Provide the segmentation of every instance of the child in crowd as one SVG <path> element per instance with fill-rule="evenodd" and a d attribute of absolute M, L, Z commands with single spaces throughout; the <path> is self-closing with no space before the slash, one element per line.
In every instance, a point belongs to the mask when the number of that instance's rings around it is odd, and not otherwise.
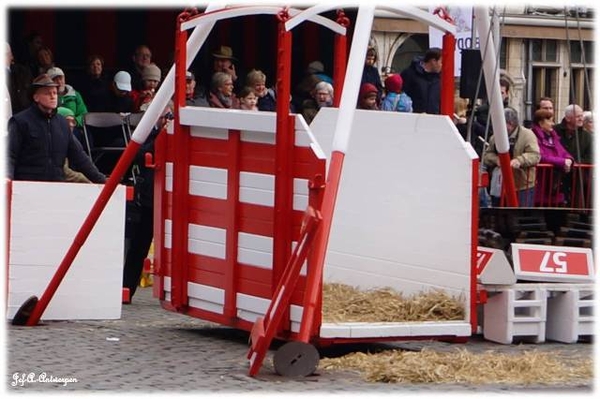
<path fill-rule="evenodd" d="M 249 110 L 258 111 L 257 102 L 258 102 L 258 98 L 254 91 L 252 87 L 244 86 L 240 92 L 238 97 L 240 102 L 240 109 L 245 110 Z"/>
<path fill-rule="evenodd" d="M 378 110 L 377 103 L 378 91 L 376 86 L 370 83 L 363 83 L 360 88 L 359 95 L 358 108 L 361 109 L 374 110 Z"/>
<path fill-rule="evenodd" d="M 402 91 L 403 85 L 402 77 L 398 74 L 390 74 L 384 83 L 386 91 L 387 92 L 381 104 L 381 110 L 388 111 L 407 112 L 411 112 L 413 111 L 411 98 L 407 94 Z"/>

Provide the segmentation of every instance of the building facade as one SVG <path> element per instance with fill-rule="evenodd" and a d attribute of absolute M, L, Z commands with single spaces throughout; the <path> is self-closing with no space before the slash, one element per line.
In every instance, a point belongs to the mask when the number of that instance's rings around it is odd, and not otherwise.
<path fill-rule="evenodd" d="M 490 15 L 495 13 L 501 44 L 499 67 L 502 73 L 506 73 L 513 84 L 511 89 L 510 104 L 518 110 L 523 119 L 530 119 L 540 97 L 548 97 L 553 98 L 558 121 L 562 117 L 565 107 L 574 102 L 588 110 L 593 108 L 594 66 L 594 57 L 593 46 L 595 19 L 594 11 L 585 7 L 545 8 L 524 5 L 492 10 Z M 402 19 L 377 11 L 373 25 L 371 43 L 377 49 L 379 57 L 378 62 L 381 70 L 399 72 L 406 68 L 414 57 L 423 53 L 429 46 L 429 31 L 427 26 L 414 20 Z M 474 36 L 474 40 L 461 42 L 475 48 L 478 39 Z M 460 78 L 457 78 L 457 94 Z"/>

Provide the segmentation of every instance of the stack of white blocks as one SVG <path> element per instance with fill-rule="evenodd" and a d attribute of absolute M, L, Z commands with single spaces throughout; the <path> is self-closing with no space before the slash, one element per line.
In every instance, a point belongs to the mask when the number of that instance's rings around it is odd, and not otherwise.
<path fill-rule="evenodd" d="M 498 291 L 490 295 L 484 306 L 484 339 L 504 344 L 511 344 L 515 336 L 523 336 L 531 338 L 537 343 L 544 342 L 546 337 L 547 295 L 546 290 L 537 284 L 516 284 L 512 286 L 498 288 Z"/>
<path fill-rule="evenodd" d="M 506 344 L 512 343 L 515 337 L 531 340 L 536 343 L 544 343 L 546 339 L 566 343 L 573 343 L 578 341 L 580 337 L 593 334 L 593 295 L 594 289 L 592 284 L 564 283 L 547 284 L 543 283 L 533 284 L 516 284 L 509 286 L 485 287 L 490 294 L 487 302 L 484 306 L 484 321 L 483 326 L 484 338 L 491 341 Z"/>
<path fill-rule="evenodd" d="M 580 336 L 594 335 L 594 319 L 593 315 L 594 295 L 594 289 L 592 285 L 587 285 L 577 286 L 569 285 L 566 290 L 549 292 L 546 328 L 546 339 L 566 343 L 573 343 L 577 342 Z"/>

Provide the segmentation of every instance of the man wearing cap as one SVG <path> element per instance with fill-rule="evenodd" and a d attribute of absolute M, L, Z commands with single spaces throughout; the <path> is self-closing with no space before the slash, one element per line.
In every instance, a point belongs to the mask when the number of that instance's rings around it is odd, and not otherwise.
<path fill-rule="evenodd" d="M 83 128 L 84 116 L 88 111 L 81 94 L 70 85 L 66 84 L 65 74 L 61 68 L 57 67 L 51 67 L 46 73 L 58 86 L 58 106 L 71 109 L 74 113 L 77 124 L 73 133 L 77 139 L 79 139 L 82 144 L 84 142 L 82 128 Z"/>
<path fill-rule="evenodd" d="M 197 84 L 194 73 L 190 71 L 186 71 L 186 105 L 204 107 L 209 107 L 209 104 L 206 95 L 201 88 L 197 90 Z"/>
<path fill-rule="evenodd" d="M 118 71 L 114 77 L 110 89 L 109 112 L 128 113 L 134 112 L 134 101 L 132 93 L 131 75 L 126 71 Z"/>
<path fill-rule="evenodd" d="M 9 179 L 20 180 L 47 181 L 65 181 L 64 168 L 65 160 L 68 159 L 71 168 L 81 172 L 91 181 L 95 183 L 104 183 L 106 178 L 96 167 L 85 153 L 80 143 L 71 133 L 67 120 L 56 114 L 58 102 L 57 84 L 46 74 L 42 74 L 35 78 L 32 85 L 33 95 L 33 102 L 30 107 L 15 115 L 8 121 L 8 152 L 9 158 L 7 174 Z"/>

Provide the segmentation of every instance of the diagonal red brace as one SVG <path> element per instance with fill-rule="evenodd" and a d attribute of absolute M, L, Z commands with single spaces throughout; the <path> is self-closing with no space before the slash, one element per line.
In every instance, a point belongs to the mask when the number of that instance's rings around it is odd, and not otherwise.
<path fill-rule="evenodd" d="M 299 277 L 302 266 L 307 257 L 309 251 L 316 234 L 317 228 L 321 220 L 320 212 L 309 206 L 305 213 L 300 234 L 300 239 L 296 246 L 287 264 L 283 275 L 278 284 L 268 309 L 264 316 L 257 319 L 251 331 L 251 347 L 247 355 L 250 360 L 249 376 L 253 376 L 257 374 L 262 364 L 267 352 L 285 312 L 289 307 L 292 295 Z"/>

